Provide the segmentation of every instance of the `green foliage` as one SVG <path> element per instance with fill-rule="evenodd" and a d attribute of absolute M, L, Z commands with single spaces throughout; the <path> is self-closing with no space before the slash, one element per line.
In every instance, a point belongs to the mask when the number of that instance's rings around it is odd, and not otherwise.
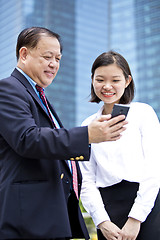
<path fill-rule="evenodd" d="M 82 212 L 86 225 L 91 238 L 91 240 L 93 235 L 95 240 L 96 236 L 95 238 L 96 233 L 96 229 L 91 217 L 87 213 L 84 207 L 83 206 L 82 201 L 81 203 L 81 198 L 79 201 L 80 208 Z"/>

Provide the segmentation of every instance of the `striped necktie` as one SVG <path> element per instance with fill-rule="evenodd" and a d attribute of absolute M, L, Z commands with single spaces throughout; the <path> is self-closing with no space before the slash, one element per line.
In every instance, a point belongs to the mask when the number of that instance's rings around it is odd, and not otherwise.
<path fill-rule="evenodd" d="M 39 93 L 41 99 L 47 110 L 49 116 L 55 128 L 56 128 L 56 126 L 53 119 L 52 115 L 47 102 L 43 88 L 37 85 L 35 86 L 37 90 Z M 77 198 L 78 200 L 78 182 L 77 173 L 77 169 L 75 161 L 71 161 L 72 171 L 72 172 L 73 188 L 75 192 Z"/>
<path fill-rule="evenodd" d="M 78 200 L 78 182 L 77 173 L 77 169 L 75 161 L 71 161 L 72 169 L 72 173 L 73 187 L 75 193 Z"/>
<path fill-rule="evenodd" d="M 41 99 L 43 103 L 47 110 L 49 117 L 51 120 L 54 127 L 56 127 L 56 125 L 55 124 L 50 110 L 45 96 L 44 89 L 41 87 L 37 85 L 35 86 L 37 90 L 39 93 Z"/>

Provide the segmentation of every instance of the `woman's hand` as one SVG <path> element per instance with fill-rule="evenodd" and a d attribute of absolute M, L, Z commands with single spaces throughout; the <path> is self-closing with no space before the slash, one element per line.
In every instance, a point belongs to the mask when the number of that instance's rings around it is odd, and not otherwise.
<path fill-rule="evenodd" d="M 136 240 L 138 234 L 140 230 L 141 222 L 133 218 L 128 218 L 127 222 L 126 222 L 121 231 L 120 236 L 118 236 L 118 240 Z"/>
<path fill-rule="evenodd" d="M 107 240 L 113 240 L 122 239 L 117 237 L 121 236 L 120 235 L 121 231 L 122 230 L 115 225 L 115 224 L 110 221 L 107 221 L 103 222 L 100 224 L 98 226 L 104 236 Z"/>

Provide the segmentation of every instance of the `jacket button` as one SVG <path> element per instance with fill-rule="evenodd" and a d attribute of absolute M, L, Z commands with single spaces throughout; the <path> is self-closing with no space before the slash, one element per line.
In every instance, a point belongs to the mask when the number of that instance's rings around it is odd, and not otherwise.
<path fill-rule="evenodd" d="M 80 160 L 84 160 L 84 156 L 80 156 L 79 158 Z"/>
<path fill-rule="evenodd" d="M 76 160 L 74 158 L 70 158 L 71 162 L 72 161 Z"/>
<path fill-rule="evenodd" d="M 64 176 L 64 173 L 62 173 L 60 177 L 61 177 L 62 180 Z"/>
<path fill-rule="evenodd" d="M 77 160 L 77 161 L 81 159 L 78 157 L 76 157 L 75 160 Z"/>

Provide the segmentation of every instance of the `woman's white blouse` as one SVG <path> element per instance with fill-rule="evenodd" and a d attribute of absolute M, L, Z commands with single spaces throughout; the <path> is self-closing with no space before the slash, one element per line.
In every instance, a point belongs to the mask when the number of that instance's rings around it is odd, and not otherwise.
<path fill-rule="evenodd" d="M 132 217 L 141 221 L 145 221 L 153 206 L 160 187 L 160 181 L 159 177 L 160 173 L 160 159 L 158 146 L 160 149 L 160 124 L 157 116 L 151 106 L 143 103 L 135 102 L 131 103 L 127 118 L 128 123 L 125 130 L 122 134 L 122 138 L 116 141 L 111 141 L 95 144 L 91 144 L 91 154 L 89 162 L 81 162 L 80 165 L 83 177 L 81 195 L 81 199 L 84 206 L 87 211 L 91 216 L 96 226 L 102 222 L 110 219 L 104 207 L 98 188 L 101 187 L 107 187 L 125 180 L 132 182 L 136 182 L 140 183 L 139 189 L 135 201 L 129 214 L 129 217 Z M 85 120 L 82 125 L 87 125 L 102 114 L 103 106 L 98 112 Z"/>

